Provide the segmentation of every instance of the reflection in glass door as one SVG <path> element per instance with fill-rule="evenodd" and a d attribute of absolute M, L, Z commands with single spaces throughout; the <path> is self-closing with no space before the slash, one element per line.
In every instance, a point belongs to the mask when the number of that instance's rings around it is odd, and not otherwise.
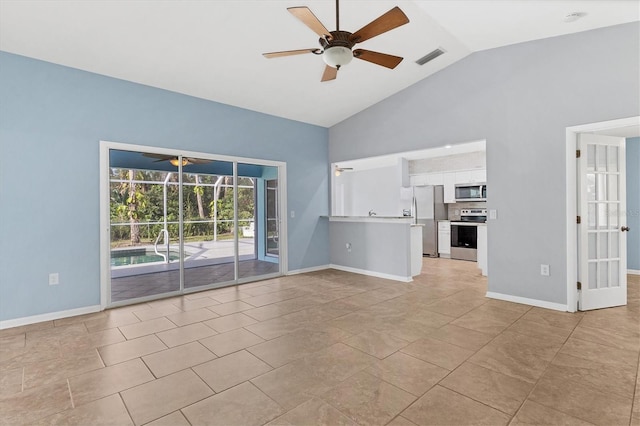
<path fill-rule="evenodd" d="M 184 289 L 190 289 L 235 282 L 235 252 L 234 215 L 235 183 L 233 169 L 233 162 L 191 158 L 187 158 L 183 167 L 183 202 L 184 214 L 183 229 L 184 251 Z"/>
<path fill-rule="evenodd" d="M 266 181 L 266 240 L 266 256 L 278 257 L 279 253 L 279 233 L 278 200 L 278 183 L 277 179 L 271 179 Z"/>
<path fill-rule="evenodd" d="M 279 237 L 278 172 L 277 167 L 243 163 L 238 163 L 238 170 L 239 182 L 251 180 L 253 184 L 253 189 L 242 194 L 243 188 L 239 184 L 238 193 L 238 205 L 239 245 L 240 258 L 238 272 L 240 280 L 246 280 L 252 277 L 278 274 L 280 270 L 280 263 L 278 255 Z"/>
<path fill-rule="evenodd" d="M 169 161 L 159 160 L 162 156 L 115 150 L 111 150 L 109 157 L 110 219 L 110 256 L 111 302 L 115 303 L 123 301 L 180 291 L 179 207 L 179 181 L 178 168 Z M 130 161 L 135 156 L 137 161 Z"/>

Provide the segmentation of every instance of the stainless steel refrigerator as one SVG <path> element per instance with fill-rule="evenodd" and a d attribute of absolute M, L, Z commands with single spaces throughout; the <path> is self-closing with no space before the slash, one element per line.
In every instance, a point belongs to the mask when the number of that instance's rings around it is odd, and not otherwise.
<path fill-rule="evenodd" d="M 438 232 L 437 220 L 448 220 L 448 211 L 447 206 L 444 202 L 444 187 L 440 185 L 436 186 L 416 186 L 413 188 L 414 192 L 413 199 L 413 215 L 416 219 L 416 223 L 422 225 L 423 241 L 423 255 L 434 257 L 438 257 L 438 244 L 437 240 Z"/>

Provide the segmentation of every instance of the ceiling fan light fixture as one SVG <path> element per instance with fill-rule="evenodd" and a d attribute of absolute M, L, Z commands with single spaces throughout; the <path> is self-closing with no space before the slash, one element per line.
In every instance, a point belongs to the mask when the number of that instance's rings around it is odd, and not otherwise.
<path fill-rule="evenodd" d="M 338 69 L 342 66 L 347 65 L 353 59 L 353 55 L 352 50 L 348 48 L 343 46 L 333 46 L 326 49 L 323 54 L 323 59 L 326 64 L 330 66 Z"/>
<path fill-rule="evenodd" d="M 180 163 L 180 162 L 179 158 L 173 158 L 168 161 L 173 165 L 173 166 L 178 167 Z M 182 165 L 183 167 L 190 164 L 190 163 L 187 159 L 183 157 L 182 160 Z"/>

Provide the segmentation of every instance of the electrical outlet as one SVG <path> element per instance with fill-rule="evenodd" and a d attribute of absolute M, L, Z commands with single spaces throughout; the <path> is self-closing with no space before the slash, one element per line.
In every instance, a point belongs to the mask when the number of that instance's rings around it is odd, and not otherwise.
<path fill-rule="evenodd" d="M 49 285 L 58 285 L 59 283 L 59 273 L 50 273 L 49 276 Z"/>
<path fill-rule="evenodd" d="M 540 267 L 540 274 L 543 276 L 549 276 L 550 274 L 550 268 L 548 264 L 541 264 Z"/>
<path fill-rule="evenodd" d="M 351 252 L 352 245 L 350 244 L 352 243 L 346 243 L 346 246 L 347 252 Z"/>
<path fill-rule="evenodd" d="M 492 220 L 496 220 L 497 218 L 497 210 L 493 209 L 489 210 L 489 219 Z"/>

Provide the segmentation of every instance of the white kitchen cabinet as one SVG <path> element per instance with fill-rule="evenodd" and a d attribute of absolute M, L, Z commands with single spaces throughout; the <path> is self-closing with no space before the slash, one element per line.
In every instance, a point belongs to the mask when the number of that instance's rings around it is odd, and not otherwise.
<path fill-rule="evenodd" d="M 440 257 L 449 258 L 450 256 L 451 250 L 450 221 L 438 221 L 438 252 Z"/>
<path fill-rule="evenodd" d="M 455 196 L 456 172 L 447 172 L 443 174 L 444 196 L 444 203 L 456 203 Z"/>
<path fill-rule="evenodd" d="M 455 177 L 456 183 L 457 184 L 464 184 L 471 183 L 470 178 L 471 180 L 471 171 L 457 171 L 456 173 L 455 171 L 456 179 Z"/>
<path fill-rule="evenodd" d="M 412 186 L 422 186 L 427 185 L 427 175 L 425 174 L 420 174 L 418 175 L 410 175 L 410 179 L 409 177 L 411 187 Z"/>
<path fill-rule="evenodd" d="M 443 173 L 430 173 L 426 175 L 426 179 L 427 185 L 443 185 Z"/>
<path fill-rule="evenodd" d="M 486 169 L 482 169 L 478 170 L 474 170 L 470 171 L 470 183 L 486 183 Z"/>

